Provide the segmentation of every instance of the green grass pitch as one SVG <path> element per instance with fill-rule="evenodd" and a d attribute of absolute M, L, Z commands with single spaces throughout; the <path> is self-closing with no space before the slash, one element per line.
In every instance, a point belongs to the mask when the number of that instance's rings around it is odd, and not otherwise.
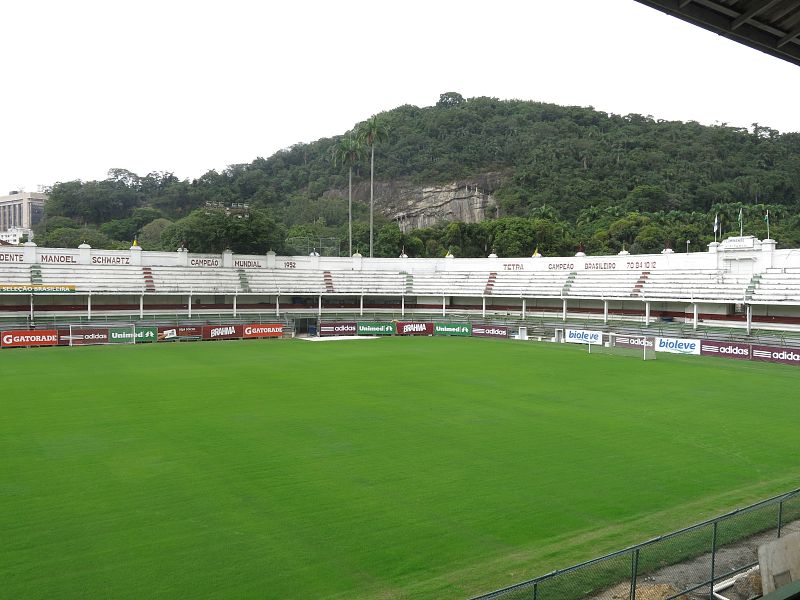
<path fill-rule="evenodd" d="M 585 347 L 473 339 L 396 338 L 344 342 L 264 341 L 15 350 L 0 351 L 0 599 L 285 598 L 463 598 L 548 572 L 793 488 L 800 477 L 797 449 L 799 369 L 740 361 L 659 355 L 657 362 L 586 353 Z"/>

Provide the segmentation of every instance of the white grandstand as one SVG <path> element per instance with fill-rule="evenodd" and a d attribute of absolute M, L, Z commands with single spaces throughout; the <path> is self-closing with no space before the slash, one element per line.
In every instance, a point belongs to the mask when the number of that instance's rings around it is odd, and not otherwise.
<path fill-rule="evenodd" d="M 417 313 L 535 316 L 539 315 L 607 321 L 617 315 L 647 323 L 657 320 L 676 320 L 696 324 L 702 321 L 748 329 L 753 325 L 791 326 L 800 323 L 800 249 L 778 250 L 774 241 L 742 236 L 710 244 L 707 252 L 642 255 L 459 259 L 381 259 L 275 255 L 241 256 L 226 252 L 219 255 L 199 255 L 186 252 L 147 252 L 136 246 L 126 251 L 97 250 L 84 245 L 77 249 L 38 248 L 34 243 L 0 249 L 0 315 L 48 315 L 64 313 L 89 317 L 100 314 L 121 315 L 229 313 L 347 312 L 386 311 L 396 314 Z"/>

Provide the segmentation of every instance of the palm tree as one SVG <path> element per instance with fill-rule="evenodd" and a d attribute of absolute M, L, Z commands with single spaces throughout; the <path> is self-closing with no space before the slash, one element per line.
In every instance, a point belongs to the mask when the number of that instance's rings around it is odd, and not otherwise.
<path fill-rule="evenodd" d="M 388 129 L 384 121 L 374 114 L 370 119 L 360 124 L 358 128 L 358 137 L 364 144 L 370 148 L 370 216 L 369 220 L 370 240 L 370 248 L 369 257 L 373 258 L 373 216 L 374 194 L 374 152 L 376 142 L 384 141 L 388 139 Z"/>
<path fill-rule="evenodd" d="M 349 244 L 349 254 L 351 257 L 353 253 L 352 246 L 352 177 L 353 167 L 363 157 L 363 146 L 359 139 L 350 134 L 345 137 L 340 138 L 330 149 L 331 157 L 334 165 L 339 164 L 347 165 L 349 169 L 348 188 L 348 222 Z"/>

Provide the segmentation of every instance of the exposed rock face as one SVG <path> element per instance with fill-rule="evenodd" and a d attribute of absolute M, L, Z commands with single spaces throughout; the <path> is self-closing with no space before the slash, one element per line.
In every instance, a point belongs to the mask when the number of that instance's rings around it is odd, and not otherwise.
<path fill-rule="evenodd" d="M 428 186 L 387 182 L 375 182 L 375 211 L 397 222 L 403 232 L 407 232 L 413 229 L 428 227 L 441 222 L 458 221 L 469 223 L 476 223 L 497 216 L 497 203 L 491 193 L 500 186 L 501 176 L 497 173 L 490 173 L 470 179 L 437 186 Z M 354 201 L 365 203 L 369 203 L 369 183 L 362 182 L 353 188 Z M 324 196 L 346 197 L 347 190 L 330 190 Z"/>

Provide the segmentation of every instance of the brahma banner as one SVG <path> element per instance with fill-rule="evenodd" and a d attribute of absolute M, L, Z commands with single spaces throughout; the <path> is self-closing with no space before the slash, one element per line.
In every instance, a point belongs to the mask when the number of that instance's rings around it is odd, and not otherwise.
<path fill-rule="evenodd" d="M 496 325 L 472 324 L 472 336 L 480 337 L 503 338 L 508 338 L 508 327 L 504 326 Z"/>
<path fill-rule="evenodd" d="M 569 343 L 592 344 L 597 345 L 603 343 L 603 332 L 594 330 L 582 330 L 566 329 L 564 341 Z"/>
<path fill-rule="evenodd" d="M 707 356 L 718 356 L 728 358 L 749 360 L 751 356 L 749 344 L 730 342 L 723 342 L 708 340 L 701 340 L 700 354 Z"/>
<path fill-rule="evenodd" d="M 3 348 L 42 346 L 54 346 L 58 344 L 59 337 L 57 330 L 7 330 L 0 333 L 0 341 Z"/>
<path fill-rule="evenodd" d="M 251 324 L 243 326 L 243 337 L 247 339 L 264 338 L 268 338 L 283 337 L 284 324 Z"/>
<path fill-rule="evenodd" d="M 322 322 L 319 327 L 319 336 L 353 336 L 357 334 L 357 324 L 354 322 Z"/>
<path fill-rule="evenodd" d="M 796 348 L 789 348 L 760 345 L 752 345 L 752 359 L 758 361 L 771 362 L 796 366 L 800 366 L 800 349 Z"/>
<path fill-rule="evenodd" d="M 243 338 L 243 325 L 211 325 L 202 327 L 202 336 L 204 340 L 236 339 Z"/>
<path fill-rule="evenodd" d="M 700 341 L 696 339 L 687 339 L 663 337 L 657 337 L 655 350 L 658 352 L 664 352 L 678 354 L 683 354 L 700 355 Z"/>
<path fill-rule="evenodd" d="M 433 329 L 434 331 L 433 323 L 419 322 L 396 322 L 396 330 L 398 335 L 433 335 Z"/>

